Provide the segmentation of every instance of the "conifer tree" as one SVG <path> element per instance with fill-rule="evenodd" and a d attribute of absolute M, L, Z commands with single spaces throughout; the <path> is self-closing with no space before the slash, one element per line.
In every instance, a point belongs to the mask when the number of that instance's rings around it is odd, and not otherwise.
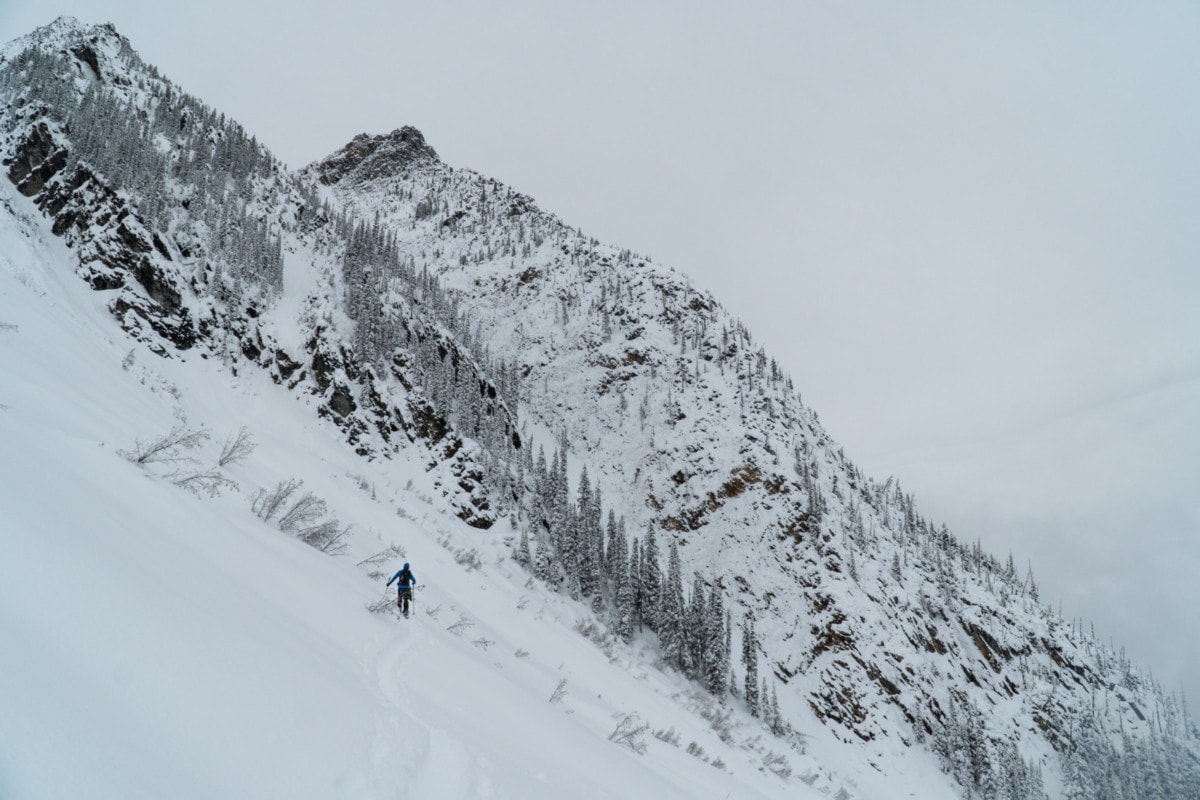
<path fill-rule="evenodd" d="M 643 590 L 642 583 L 643 575 L 640 542 L 635 537 L 630 545 L 629 578 L 628 582 L 630 589 L 632 608 L 632 618 L 633 624 L 638 630 L 642 629 L 644 624 L 643 615 Z"/>
<path fill-rule="evenodd" d="M 615 628 L 618 635 L 627 642 L 631 640 L 634 629 L 636 616 L 634 594 L 634 587 L 630 569 L 622 553 L 625 548 L 624 538 L 618 533 L 615 545 L 618 551 L 613 558 L 615 565 L 612 572 L 616 588 L 614 602 L 616 610 L 616 619 Z"/>
<path fill-rule="evenodd" d="M 745 669 L 744 698 L 751 715 L 756 717 L 760 715 L 757 658 L 757 643 L 754 625 L 755 621 L 752 612 L 748 612 L 743 625 L 742 648 L 742 659 Z"/>
<path fill-rule="evenodd" d="M 689 657 L 684 636 L 685 614 L 681 574 L 681 568 L 677 543 L 672 539 L 669 552 L 667 581 L 663 589 L 659 610 L 659 627 L 657 631 L 667 663 L 686 672 Z"/>
<path fill-rule="evenodd" d="M 660 598 L 663 588 L 663 583 L 657 543 L 653 523 L 650 522 L 642 550 L 642 615 L 645 626 L 653 631 L 658 632 L 661 605 Z"/>
<path fill-rule="evenodd" d="M 704 684 L 708 672 L 706 660 L 709 654 L 707 643 L 707 631 L 705 623 L 708 611 L 708 605 L 703 580 L 699 572 L 694 572 L 692 592 L 685 617 L 684 638 L 688 659 L 685 666 L 692 678 Z"/>
<path fill-rule="evenodd" d="M 599 527 L 598 520 L 593 518 L 593 503 L 591 486 L 586 465 L 581 470 L 575 514 L 575 524 L 571 530 L 573 541 L 574 568 L 573 572 L 582 596 L 591 597 L 597 593 L 599 581 L 599 566 L 596 561 L 595 532 Z"/>
<path fill-rule="evenodd" d="M 770 699 L 770 730 L 776 735 L 783 735 L 787 730 L 787 724 L 784 720 L 780 710 L 776 689 L 772 684 Z"/>
<path fill-rule="evenodd" d="M 714 586 L 709 594 L 707 610 L 704 621 L 704 631 L 705 671 L 703 682 L 712 694 L 720 696 L 725 690 L 728 667 L 728 642 L 726 624 L 726 616 L 719 587 Z"/>
<path fill-rule="evenodd" d="M 532 567 L 533 561 L 529 542 L 527 529 L 522 528 L 520 541 L 515 556 L 517 563 L 528 569 Z"/>
<path fill-rule="evenodd" d="M 552 587 L 556 587 L 560 584 L 559 575 L 553 564 L 546 545 L 539 539 L 536 543 L 533 558 L 534 571 L 535 577 Z"/>

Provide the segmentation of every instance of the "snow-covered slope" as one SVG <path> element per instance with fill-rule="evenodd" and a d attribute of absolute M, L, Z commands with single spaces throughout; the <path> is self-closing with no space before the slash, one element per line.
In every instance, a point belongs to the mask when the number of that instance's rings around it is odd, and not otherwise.
<path fill-rule="evenodd" d="M 19 523 L 3 579 L 5 630 L 16 631 L 0 670 L 0 701 L 18 711 L 0 722 L 0 787 L 19 797 L 68 796 L 85 783 L 111 796 L 158 796 L 171 775 L 196 775 L 198 795 L 425 796 L 946 796 L 1030 797 L 1106 791 L 1191 798 L 1200 782 L 1195 730 L 1183 706 L 1126 658 L 1043 606 L 1032 577 L 929 522 L 895 482 L 868 478 L 845 456 L 743 324 L 677 273 L 590 239 L 499 183 L 445 165 L 415 129 L 359 138 L 302 174 L 291 174 L 232 121 L 171 85 L 112 30 L 63 19 L 0 51 L 0 159 L 4 166 L 0 355 L 5 518 Z M 747 714 L 746 698 L 708 692 L 662 664 L 673 658 L 648 631 L 622 639 L 612 600 L 583 587 L 588 607 L 551 592 L 510 558 L 524 532 L 575 592 L 560 516 L 545 516 L 540 449 L 560 447 L 573 479 L 583 468 L 631 533 L 651 530 L 675 545 L 700 590 L 756 620 L 758 643 L 749 650 L 790 727 L 777 738 Z M 399 553 L 355 566 L 396 542 L 429 585 L 409 626 L 365 612 Z M 168 433 L 195 439 L 181 461 L 136 459 Z M 259 445 L 251 456 L 217 467 L 222 442 L 245 427 Z M 632 713 L 651 727 L 632 748 L 611 740 Z M 282 524 L 286 510 L 309 493 L 311 517 Z M 303 480 L 276 517 L 266 501 L 294 481 Z"/>
<path fill-rule="evenodd" d="M 679 680 L 655 670 L 641 645 L 599 647 L 573 629 L 590 615 L 576 604 L 528 582 L 495 532 L 482 532 L 456 519 L 421 464 L 399 459 L 367 463 L 346 445 L 336 425 L 319 419 L 262 371 L 231 379 L 221 364 L 201 358 L 163 359 L 128 340 L 98 295 L 73 274 L 77 256 L 54 237 L 29 201 L 0 185 L 0 477 L 4 558 L 0 560 L 0 796 L 7 798 L 293 797 L 297 798 L 821 797 L 854 785 L 854 763 L 832 772 L 763 735 L 755 722 L 734 716 L 727 744 L 699 711 L 716 705 Z M 254 491 L 296 477 L 355 531 L 346 554 L 335 558 L 308 547 L 250 511 Z M 258 449 L 220 472 L 230 483 L 214 498 L 176 485 L 179 470 L 212 469 L 226 434 L 245 425 Z M 214 436 L 185 454 L 197 462 L 131 464 L 123 452 L 179 425 Z M 408 559 L 422 584 L 412 620 L 366 610 L 382 596 L 383 579 Z M 631 713 L 655 730 L 675 729 L 677 744 L 644 734 L 645 755 L 608 740 L 623 714 Z M 773 749 L 797 776 L 785 781 L 762 765 Z M 931 760 L 912 765 L 911 785 L 939 777 Z M 393 544 L 403 549 L 377 564 L 355 564 Z M 549 701 L 562 680 L 566 694 L 557 704 Z"/>
<path fill-rule="evenodd" d="M 1044 768 L 1052 792 L 1093 787 L 1118 759 L 1129 773 L 1157 769 L 1133 765 L 1148 757 L 1180 766 L 1167 795 L 1190 796 L 1200 784 L 1194 729 L 1179 698 L 1165 692 L 1115 648 L 1092 639 L 1078 622 L 1063 620 L 1039 600 L 1035 578 L 1011 556 L 996 558 L 920 515 L 916 502 L 892 478 L 881 482 L 863 474 L 828 435 L 768 354 L 754 344 L 747 327 L 679 274 L 622 249 L 602 245 L 493 180 L 443 164 L 413 130 L 402 130 L 385 137 L 358 137 L 345 150 L 308 169 L 350 213 L 383 221 L 415 263 L 438 274 L 495 352 L 516 361 L 528 423 L 562 435 L 633 530 L 651 527 L 675 538 L 686 566 L 719 586 L 741 611 L 755 615 L 767 669 L 783 685 L 793 718 L 807 731 L 814 719 L 869 752 L 886 749 L 885 741 L 929 742 L 970 791 L 1026 793 L 1011 785 Z M 798 314 L 817 298 L 797 297 Z"/>

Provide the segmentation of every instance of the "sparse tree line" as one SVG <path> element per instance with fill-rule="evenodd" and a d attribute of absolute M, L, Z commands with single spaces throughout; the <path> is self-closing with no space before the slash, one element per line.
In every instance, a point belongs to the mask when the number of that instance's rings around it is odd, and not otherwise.
<path fill-rule="evenodd" d="M 1122 729 L 1118 738 L 1105 731 L 1102 718 L 1094 711 L 1071 716 L 1059 742 L 1066 796 L 1072 800 L 1183 800 L 1200 796 L 1200 759 L 1176 737 L 1133 737 Z M 963 787 L 968 800 L 1034 800 L 1047 797 L 1040 766 L 1022 758 L 1013 739 L 988 735 L 984 712 L 969 697 L 952 691 L 942 709 L 942 722 L 918 721 L 917 732 L 930 728 L 929 746 Z"/>
<path fill-rule="evenodd" d="M 758 679 L 759 645 L 751 615 L 740 629 L 741 652 L 737 657 L 745 673 L 741 688 L 734 677 L 733 622 L 731 612 L 726 609 L 720 575 L 693 573 L 690 590 L 686 590 L 678 544 L 671 538 L 665 559 L 653 524 L 639 537 L 629 537 L 624 522 L 610 509 L 605 517 L 601 490 L 591 482 L 586 467 L 582 468 L 573 497 L 568 481 L 567 449 L 564 437 L 548 463 L 541 449 L 529 475 L 530 491 L 525 509 L 527 521 L 514 552 L 514 559 L 550 587 L 589 604 L 596 615 L 609 621 L 613 633 L 628 643 L 637 631 L 650 631 L 658 638 L 664 663 L 687 676 L 719 699 L 731 694 L 742 697 L 751 714 L 762 719 L 771 731 L 781 735 L 791 730 L 780 713 L 776 691 L 766 678 Z"/>
<path fill-rule="evenodd" d="M 58 124 L 71 138 L 67 175 L 83 164 L 117 190 L 127 191 L 135 200 L 140 216 L 155 229 L 171 233 L 188 255 L 210 266 L 215 291 L 237 296 L 260 287 L 272 293 L 282 289 L 282 241 L 278 227 L 269 224 L 267 210 L 287 192 L 300 192 L 315 206 L 315 197 L 287 173 L 268 151 L 236 124 L 189 95 L 177 91 L 153 77 L 121 92 L 92 79 L 81 93 L 73 78 L 77 66 L 68 56 L 32 48 L 16 56 L 0 73 L 0 92 L 13 100 L 19 98 Z M 122 57 L 137 60 L 131 50 Z"/>
<path fill-rule="evenodd" d="M 942 761 L 943 769 L 955 778 L 964 789 L 966 800 L 1044 800 L 1048 797 L 1044 789 L 1042 770 L 1035 762 L 1026 760 L 1021 756 L 1014 739 L 990 738 L 985 722 L 984 714 L 972 700 L 952 690 L 948 698 L 940 721 L 919 719 L 914 726 L 919 742 L 924 740 L 926 728 L 931 730 L 928 745 Z"/>
<path fill-rule="evenodd" d="M 1118 740 L 1106 732 L 1097 714 L 1084 714 L 1073 720 L 1067 732 L 1063 760 L 1066 796 L 1072 800 L 1087 798 L 1111 798 L 1123 800 L 1169 800 L 1200 797 L 1200 758 L 1176 738 L 1153 734 L 1149 737 L 1132 737 L 1122 728 Z"/>
<path fill-rule="evenodd" d="M 353 346 L 362 363 L 377 374 L 388 375 L 389 366 L 401 360 L 433 410 L 463 436 L 481 445 L 477 459 L 490 494 L 495 498 L 501 514 L 507 513 L 524 493 L 525 458 L 515 429 L 521 389 L 516 363 L 493 357 L 457 304 L 426 266 L 418 267 L 413 256 L 401 257 L 394 236 L 376 225 L 359 224 L 344 215 L 334 218 L 334 233 L 343 244 L 342 277 L 346 313 L 355 323 Z"/>

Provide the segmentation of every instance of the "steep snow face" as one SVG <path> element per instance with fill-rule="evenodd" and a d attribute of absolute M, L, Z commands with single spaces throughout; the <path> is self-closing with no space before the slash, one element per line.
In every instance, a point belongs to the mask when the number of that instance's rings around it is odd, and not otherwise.
<path fill-rule="evenodd" d="M 235 380 L 214 359 L 164 358 L 127 337 L 98 294 L 72 274 L 79 257 L 52 233 L 31 202 L 0 184 L 0 434 L 0 630 L 0 795 L 8 800 L 253 797 L 331 798 L 658 797 L 820 798 L 844 790 L 856 797 L 888 797 L 865 762 L 821 762 L 762 736 L 758 724 L 736 713 L 726 721 L 726 741 L 699 712 L 716 706 L 677 678 L 654 670 L 649 645 L 597 647 L 572 629 L 589 617 L 582 607 L 536 586 L 506 557 L 503 540 L 458 521 L 419 460 L 363 461 L 331 421 L 319 419 L 264 371 L 247 371 Z M 343 556 L 331 559 L 251 511 L 255 491 L 298 478 L 353 530 Z M 122 454 L 179 425 L 214 435 L 197 446 L 139 466 Z M 412 563 L 421 587 L 412 620 L 396 620 L 382 582 L 406 560 Z M 907 765 L 902 784 L 928 798 L 955 796 L 930 759 Z M 625 714 L 658 731 L 672 731 L 675 744 L 643 732 L 644 754 L 609 739 Z M 216 467 L 221 440 L 244 425 L 258 446 L 240 461 Z M 215 497 L 178 485 L 185 472 L 213 470 L 225 480 Z M 785 780 L 764 765 L 774 754 L 795 774 Z M 560 701 L 548 702 L 564 680 Z"/>
<path fill-rule="evenodd" d="M 1053 751 L 1078 753 L 1076 730 L 1093 731 L 1092 767 L 1103 770 L 1109 744 L 1124 735 L 1151 746 L 1160 729 L 1183 749 L 1188 786 L 1198 779 L 1193 728 L 1178 698 L 1164 692 L 1125 658 L 1040 604 L 1034 579 L 925 519 L 895 481 L 868 478 L 842 453 L 743 324 L 678 274 L 631 252 L 599 244 L 494 180 L 437 162 L 396 159 L 386 171 L 377 163 L 369 174 L 351 169 L 332 183 L 331 196 L 350 213 L 381 221 L 418 266 L 440 275 L 494 355 L 516 362 L 529 429 L 565 434 L 575 457 L 634 531 L 651 526 L 676 538 L 686 565 L 756 618 L 766 670 L 784 684 L 795 721 L 817 719 L 841 738 L 876 753 L 893 741 L 929 741 L 963 781 L 988 790 L 975 768 L 964 766 L 963 748 L 987 751 L 993 768 L 1030 759 L 1056 781 Z M 329 164 L 344 162 L 344 152 L 308 169 L 330 183 Z M 1079 782 L 1077 763 L 1065 778 Z M 1119 752 L 1134 753 L 1128 737 Z"/>

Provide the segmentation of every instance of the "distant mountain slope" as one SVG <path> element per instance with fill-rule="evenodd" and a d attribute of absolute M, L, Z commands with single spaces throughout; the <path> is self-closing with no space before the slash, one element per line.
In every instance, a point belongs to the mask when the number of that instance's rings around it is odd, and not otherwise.
<path fill-rule="evenodd" d="M 509 519 L 551 554 L 558 534 L 537 523 L 534 449 L 558 447 L 576 475 L 584 468 L 633 535 L 649 530 L 678 546 L 684 569 L 698 572 L 697 585 L 755 623 L 758 642 L 750 653 L 794 729 L 828 733 L 888 777 L 932 749 L 968 794 L 994 797 L 1081 796 L 1200 797 L 1196 731 L 1183 705 L 1130 662 L 1042 605 L 1033 577 L 926 520 L 897 482 L 867 477 L 846 457 L 747 328 L 682 276 L 625 250 L 601 245 L 501 184 L 443 163 L 416 129 L 356 138 L 337 154 L 295 175 L 235 123 L 169 83 L 108 26 L 88 27 L 63 19 L 0 51 L 0 159 L 10 183 L 40 210 L 78 263 L 75 270 L 133 343 L 189 370 L 219 364 L 220 380 L 266 378 L 381 471 L 387 459 L 425 466 L 439 505 L 479 530 L 492 530 L 496 552 L 511 552 L 500 534 Z"/>
<path fill-rule="evenodd" d="M 358 137 L 347 149 L 308 169 L 350 213 L 380 219 L 410 259 L 439 276 L 496 355 L 517 362 L 523 410 L 543 428 L 562 432 L 634 531 L 649 525 L 677 540 L 686 563 L 756 618 L 767 668 L 817 719 L 871 751 L 883 740 L 929 743 L 968 789 L 989 796 L 1019 796 L 1011 785 L 1032 769 L 1045 769 L 1052 793 L 1108 783 L 1139 793 L 1140 780 L 1171 764 L 1166 796 L 1191 797 L 1200 785 L 1195 730 L 1180 699 L 1159 687 L 1127 659 L 1040 603 L 1034 577 L 923 518 L 914 502 L 892 478 L 881 482 L 863 474 L 830 438 L 767 353 L 755 345 L 745 325 L 677 273 L 627 251 L 601 245 L 500 183 L 441 163 L 416 132 L 406 128 L 387 137 Z M 800 296 L 796 313 L 815 299 Z"/>

